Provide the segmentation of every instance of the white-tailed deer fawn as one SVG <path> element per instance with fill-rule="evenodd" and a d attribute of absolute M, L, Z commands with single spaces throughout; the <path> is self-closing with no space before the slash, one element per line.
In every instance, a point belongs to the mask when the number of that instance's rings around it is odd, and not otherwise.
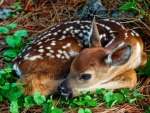
<path fill-rule="evenodd" d="M 137 81 L 136 73 L 133 69 L 146 64 L 147 59 L 147 55 L 143 50 L 143 43 L 139 35 L 133 31 L 125 29 L 121 24 L 112 20 L 97 20 L 96 23 L 94 18 L 93 21 L 77 21 L 67 22 L 53 27 L 39 35 L 36 40 L 23 51 L 14 61 L 13 67 L 16 72 L 20 77 L 19 82 L 25 83 L 24 88 L 24 93 L 28 95 L 32 95 L 35 91 L 39 91 L 41 94 L 46 95 L 53 94 L 59 91 L 63 95 L 67 97 L 71 95 L 75 96 L 80 95 L 80 91 L 88 90 L 93 92 L 97 88 L 110 88 L 114 89 L 119 88 L 130 88 L 135 86 Z M 58 86 L 58 91 L 56 90 Z"/>

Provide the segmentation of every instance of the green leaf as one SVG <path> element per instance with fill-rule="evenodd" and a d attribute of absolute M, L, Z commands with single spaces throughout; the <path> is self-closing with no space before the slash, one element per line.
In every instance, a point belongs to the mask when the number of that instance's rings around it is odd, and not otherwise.
<path fill-rule="evenodd" d="M 11 61 L 13 59 L 9 57 L 5 57 L 3 58 L 7 61 Z"/>
<path fill-rule="evenodd" d="M 113 94 L 112 90 L 110 91 L 105 94 L 103 99 L 107 102 L 107 107 L 109 107 L 109 108 L 115 105 L 123 102 L 124 100 L 124 96 L 122 94 L 118 93 Z"/>
<path fill-rule="evenodd" d="M 96 93 L 99 94 L 105 94 L 106 93 L 106 89 L 102 88 L 100 89 L 96 89 Z"/>
<path fill-rule="evenodd" d="M 85 109 L 85 113 L 92 113 L 91 109 L 87 108 Z"/>
<path fill-rule="evenodd" d="M 148 75 L 146 76 L 150 77 L 150 60 L 148 60 L 147 64 L 146 62 L 146 67 L 143 69 L 138 68 L 137 71 L 142 75 Z"/>
<path fill-rule="evenodd" d="M 21 37 L 17 36 L 13 36 L 9 35 L 6 37 L 6 42 L 9 46 L 13 48 L 17 47 L 21 47 L 21 42 L 22 44 L 21 40 L 22 41 Z"/>
<path fill-rule="evenodd" d="M 147 110 L 146 109 L 145 113 L 150 113 L 150 105 Z"/>
<path fill-rule="evenodd" d="M 131 91 L 130 90 L 126 88 L 121 88 L 123 89 L 119 89 L 122 94 L 126 95 L 131 93 Z"/>
<path fill-rule="evenodd" d="M 85 113 L 83 108 L 79 108 L 78 113 Z"/>
<path fill-rule="evenodd" d="M 12 83 L 11 86 L 12 87 L 22 86 L 23 83 L 21 83 L 15 82 L 17 83 Z"/>
<path fill-rule="evenodd" d="M 22 88 L 14 87 L 12 88 L 8 91 L 7 90 L 8 94 L 7 97 L 10 101 L 17 100 L 20 96 L 21 98 L 21 96 L 23 93 L 23 89 Z"/>
<path fill-rule="evenodd" d="M 43 113 L 49 113 L 51 109 L 50 108 L 48 104 L 49 103 L 43 103 L 42 105 L 43 111 L 44 109 Z"/>
<path fill-rule="evenodd" d="M 81 100 L 77 101 L 73 101 L 73 103 L 77 104 L 79 106 L 85 105 L 86 101 L 84 100 Z"/>
<path fill-rule="evenodd" d="M 145 97 L 143 95 L 137 92 L 134 92 L 133 96 L 137 98 L 139 98 L 143 99 Z"/>
<path fill-rule="evenodd" d="M 34 98 L 30 96 L 26 96 L 24 99 L 25 101 L 24 106 L 27 107 L 31 107 L 35 105 L 35 103 L 33 99 Z"/>
<path fill-rule="evenodd" d="M 3 98 L 0 94 L 0 102 L 3 101 Z"/>
<path fill-rule="evenodd" d="M 95 107 L 99 104 L 95 101 L 93 100 L 90 100 L 86 101 L 88 105 L 92 107 Z"/>
<path fill-rule="evenodd" d="M 10 112 L 13 113 L 19 113 L 18 108 L 19 110 L 19 104 L 18 106 L 17 100 L 13 100 L 15 101 L 11 101 L 10 108 Z"/>
<path fill-rule="evenodd" d="M 8 73 L 11 73 L 13 69 L 9 67 L 4 70 Z"/>
<path fill-rule="evenodd" d="M 20 6 L 20 2 L 15 2 L 12 7 L 12 8 L 17 10 L 21 10 L 23 8 Z"/>
<path fill-rule="evenodd" d="M 62 110 L 58 108 L 53 108 L 55 109 L 52 109 L 50 113 L 63 113 L 63 111 Z"/>
<path fill-rule="evenodd" d="M 9 32 L 9 30 L 5 27 L 0 27 L 0 34 L 5 34 Z"/>
<path fill-rule="evenodd" d="M 141 8 L 145 11 L 146 11 L 148 7 L 146 6 L 148 5 L 145 5 Z"/>
<path fill-rule="evenodd" d="M 9 49 L 7 50 L 3 53 L 4 55 L 4 56 L 8 57 L 15 58 L 17 55 L 16 51 L 13 49 Z"/>
<path fill-rule="evenodd" d="M 13 36 L 18 37 L 27 37 L 28 35 L 27 36 L 27 31 L 25 30 L 19 30 L 15 32 Z"/>
<path fill-rule="evenodd" d="M 13 29 L 17 27 L 17 24 L 15 23 L 10 23 L 12 24 L 8 24 L 6 27 L 10 29 Z"/>
<path fill-rule="evenodd" d="M 127 101 L 129 101 L 129 103 L 131 103 L 137 100 L 136 98 L 131 98 Z"/>
<path fill-rule="evenodd" d="M 135 7 L 136 3 L 135 5 L 135 2 L 126 2 L 125 4 L 119 7 L 119 10 L 129 9 Z"/>
<path fill-rule="evenodd" d="M 34 94 L 34 98 L 33 96 L 35 102 L 38 104 L 41 104 L 45 102 L 46 101 L 46 97 L 42 95 L 38 92 L 35 92 Z"/>
<path fill-rule="evenodd" d="M 5 85 L 1 86 L 0 87 L 0 88 L 5 90 L 9 90 L 11 86 L 10 83 L 5 83 Z"/>

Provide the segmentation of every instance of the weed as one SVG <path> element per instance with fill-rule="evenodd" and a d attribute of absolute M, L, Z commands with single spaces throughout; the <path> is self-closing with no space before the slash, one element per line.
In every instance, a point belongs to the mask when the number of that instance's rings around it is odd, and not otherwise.
<path fill-rule="evenodd" d="M 20 6 L 20 2 L 15 2 L 12 6 L 12 8 L 19 11 L 20 10 L 22 10 L 22 7 Z"/>
<path fill-rule="evenodd" d="M 148 12 L 147 14 L 147 10 L 149 9 L 150 3 L 149 1 L 145 1 L 144 4 L 141 5 L 140 1 L 138 0 L 129 0 L 131 1 L 127 2 L 121 6 L 120 5 L 119 10 L 126 10 L 127 12 L 134 13 L 138 13 L 137 18 L 141 18 L 146 17 L 150 20 L 150 16 Z"/>
<path fill-rule="evenodd" d="M 6 42 L 9 46 L 9 49 L 4 52 L 3 54 L 6 61 L 10 61 L 16 57 L 21 51 L 22 53 L 23 45 L 23 41 L 22 37 L 27 37 L 28 35 L 27 36 L 27 31 L 25 30 L 20 30 L 16 31 L 13 35 L 7 35 L 6 38 Z M 6 25 L 6 27 L 2 26 L 4 27 L 0 27 L 0 34 L 6 34 L 4 35 L 8 34 L 11 29 L 15 29 L 17 26 L 17 24 L 13 23 Z"/>
<path fill-rule="evenodd" d="M 150 60 L 148 60 L 148 61 L 145 68 L 144 69 L 138 68 L 137 71 L 142 75 L 146 75 L 146 76 L 150 77 Z"/>

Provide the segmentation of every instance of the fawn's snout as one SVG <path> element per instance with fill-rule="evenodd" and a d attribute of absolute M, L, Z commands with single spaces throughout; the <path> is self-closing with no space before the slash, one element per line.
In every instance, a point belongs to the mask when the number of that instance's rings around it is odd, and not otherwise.
<path fill-rule="evenodd" d="M 72 97 L 72 92 L 71 88 L 68 87 L 67 82 L 63 81 L 65 82 L 62 82 L 62 83 L 58 85 L 58 92 L 67 99 L 71 97 Z"/>

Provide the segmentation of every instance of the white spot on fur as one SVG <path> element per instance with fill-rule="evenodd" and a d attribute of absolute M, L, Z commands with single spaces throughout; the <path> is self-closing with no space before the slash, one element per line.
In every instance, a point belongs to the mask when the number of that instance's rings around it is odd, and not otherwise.
<path fill-rule="evenodd" d="M 78 55 L 79 53 L 80 52 L 71 51 L 69 52 L 70 56 L 74 57 Z"/>
<path fill-rule="evenodd" d="M 104 27 L 108 30 L 112 29 L 110 27 L 106 26 Z"/>
<path fill-rule="evenodd" d="M 70 26 L 70 29 L 73 29 L 73 26 Z"/>
<path fill-rule="evenodd" d="M 83 33 L 87 33 L 88 31 L 87 30 L 83 30 Z"/>
<path fill-rule="evenodd" d="M 29 54 L 27 54 L 24 56 L 24 60 L 28 60 L 29 58 L 29 56 L 28 58 Z"/>
<path fill-rule="evenodd" d="M 51 47 L 46 47 L 46 49 L 51 49 Z"/>
<path fill-rule="evenodd" d="M 106 47 L 113 43 L 114 41 L 114 37 L 113 39 L 109 41 L 109 43 L 104 47 Z"/>
<path fill-rule="evenodd" d="M 83 33 L 79 33 L 79 37 L 83 37 Z"/>
<path fill-rule="evenodd" d="M 52 58 L 55 58 L 55 56 L 53 55 L 49 56 Z"/>
<path fill-rule="evenodd" d="M 67 28 L 66 27 L 66 31 L 69 31 L 71 29 Z"/>
<path fill-rule="evenodd" d="M 59 40 L 62 40 L 66 38 L 67 37 L 63 35 Z"/>
<path fill-rule="evenodd" d="M 117 46 L 119 47 L 121 46 L 124 45 L 124 42 L 122 42 L 122 43 Z"/>
<path fill-rule="evenodd" d="M 51 53 L 46 53 L 46 56 L 51 56 Z"/>
<path fill-rule="evenodd" d="M 32 61 L 37 59 L 37 58 L 41 59 L 43 58 L 39 55 L 34 55 L 36 56 L 28 57 L 30 58 L 28 59 Z"/>
<path fill-rule="evenodd" d="M 44 49 L 39 49 L 38 51 L 42 53 L 44 52 Z"/>
<path fill-rule="evenodd" d="M 63 30 L 63 34 L 66 34 L 68 32 L 64 31 Z"/>
<path fill-rule="evenodd" d="M 62 50 L 58 50 L 58 53 L 62 54 Z"/>
<path fill-rule="evenodd" d="M 57 35 L 59 33 L 55 32 L 54 35 Z"/>
<path fill-rule="evenodd" d="M 57 44 L 54 42 L 51 43 L 52 47 L 53 46 Z"/>
<path fill-rule="evenodd" d="M 41 43 L 43 42 L 38 42 L 38 44 L 37 45 L 43 44 Z"/>
<path fill-rule="evenodd" d="M 62 56 L 61 59 L 64 59 L 66 57 Z"/>
<path fill-rule="evenodd" d="M 54 53 L 54 50 L 48 50 L 52 53 Z"/>
<path fill-rule="evenodd" d="M 41 48 L 43 48 L 43 46 L 38 47 Z"/>
<path fill-rule="evenodd" d="M 79 33 L 79 30 L 74 30 L 74 33 Z"/>
<path fill-rule="evenodd" d="M 60 58 L 62 56 L 60 54 L 56 54 L 57 58 Z"/>
<path fill-rule="evenodd" d="M 28 47 L 27 50 L 29 50 L 33 47 Z"/>
<path fill-rule="evenodd" d="M 126 31 L 125 36 L 126 39 L 128 36 Z"/>
<path fill-rule="evenodd" d="M 105 21 L 111 21 L 108 19 L 102 19 Z"/>
<path fill-rule="evenodd" d="M 131 35 L 134 36 L 134 33 L 132 32 L 131 31 Z"/>
<path fill-rule="evenodd" d="M 67 59 L 68 59 L 69 61 L 70 57 L 66 52 L 64 54 L 66 58 Z"/>

